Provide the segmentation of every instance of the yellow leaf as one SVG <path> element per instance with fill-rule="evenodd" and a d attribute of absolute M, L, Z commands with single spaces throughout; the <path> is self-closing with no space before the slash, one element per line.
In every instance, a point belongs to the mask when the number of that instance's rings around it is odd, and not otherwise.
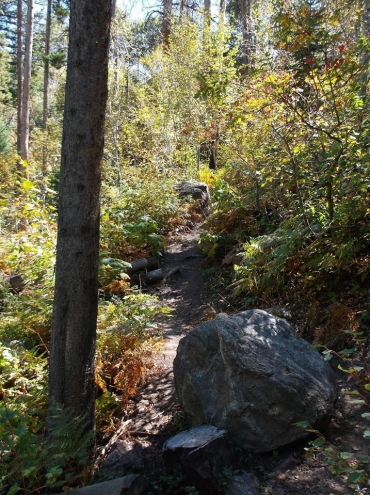
<path fill-rule="evenodd" d="M 34 183 L 27 179 L 23 179 L 22 182 L 22 187 L 25 191 L 32 190 L 34 187 Z"/>

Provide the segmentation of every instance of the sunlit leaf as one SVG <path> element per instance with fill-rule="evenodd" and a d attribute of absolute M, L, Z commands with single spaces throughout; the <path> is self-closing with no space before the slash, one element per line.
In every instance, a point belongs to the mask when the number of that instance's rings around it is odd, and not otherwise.
<path fill-rule="evenodd" d="M 34 183 L 27 179 L 23 179 L 21 184 L 23 189 L 26 191 L 32 190 L 34 187 Z"/>

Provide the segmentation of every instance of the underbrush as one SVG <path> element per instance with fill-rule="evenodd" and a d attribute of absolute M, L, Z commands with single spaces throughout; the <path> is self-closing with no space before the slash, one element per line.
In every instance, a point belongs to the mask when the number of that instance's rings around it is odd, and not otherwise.
<path fill-rule="evenodd" d="M 87 452 L 88 440 L 81 439 L 79 435 L 80 426 L 75 417 L 64 422 L 66 411 L 61 414 L 62 422 L 59 428 L 67 427 L 54 437 L 51 448 L 45 437 L 47 401 L 47 373 L 48 339 L 45 328 L 50 328 L 50 320 L 45 321 L 46 315 L 40 308 L 29 320 L 25 314 L 29 301 L 23 304 L 22 295 L 11 294 L 4 299 L 0 329 L 3 342 L 0 347 L 0 425 L 0 493 L 17 493 L 19 489 L 25 491 L 42 488 L 43 483 L 48 487 L 66 486 L 78 484 L 87 474 L 82 468 L 87 462 Z M 115 416 L 123 417 L 129 397 L 134 395 L 153 365 L 153 357 L 161 345 L 160 327 L 154 322 L 158 314 L 169 313 L 155 298 L 148 295 L 138 293 L 100 303 L 97 345 L 96 372 L 97 399 L 96 404 L 97 431 L 100 436 L 114 423 Z M 12 311 L 13 301 L 18 298 L 18 313 L 25 317 L 18 319 Z M 74 426 L 76 430 L 70 438 L 76 439 L 69 445 L 65 445 L 70 431 Z M 43 325 L 43 339 L 37 342 L 40 333 L 32 330 Z M 80 467 L 74 464 L 80 461 Z"/>
<path fill-rule="evenodd" d="M 79 486 L 91 476 L 89 460 L 91 437 L 79 435 L 83 428 L 80 418 L 71 418 L 68 411 L 56 411 L 58 427 L 50 443 L 46 437 L 47 398 L 49 335 L 52 315 L 56 235 L 56 194 L 45 180 L 35 176 L 32 180 L 18 178 L 12 190 L 4 183 L 0 189 L 0 434 L 0 493 L 9 494 L 37 492 Z M 130 261 L 149 254 L 159 254 L 164 245 L 166 232 L 184 221 L 186 205 L 180 205 L 169 184 L 160 186 L 158 180 L 153 190 L 147 190 L 138 171 L 133 184 L 131 178 L 119 188 L 107 190 L 103 202 L 101 256 L 99 279 L 102 290 L 99 306 L 96 358 L 96 426 L 98 440 L 109 434 L 117 419 L 125 415 L 128 399 L 134 395 L 152 369 L 154 356 L 162 346 L 160 323 L 156 323 L 159 315 L 167 315 L 170 311 L 154 297 L 134 289 L 125 274 Z M 15 275 L 20 283 L 13 287 L 9 279 Z"/>
<path fill-rule="evenodd" d="M 159 255 L 163 249 L 166 241 L 166 234 L 177 227 L 184 225 L 187 214 L 186 203 L 179 200 L 173 188 L 174 183 L 178 180 L 176 176 L 163 180 L 156 169 L 149 166 L 145 168 L 127 167 L 126 173 L 119 186 L 115 185 L 104 186 L 102 202 L 101 247 L 102 254 L 108 253 L 113 257 L 120 258 L 130 261 L 140 257 L 145 257 L 150 253 L 154 255 Z"/>
<path fill-rule="evenodd" d="M 297 212 L 295 195 L 286 195 L 283 203 L 266 182 L 264 190 L 260 189 L 257 203 L 253 181 L 247 178 L 224 186 L 230 176 L 234 177 L 236 173 L 232 168 L 226 167 L 222 174 L 218 173 L 214 181 L 213 211 L 205 224 L 206 230 L 201 237 L 201 246 L 211 262 L 222 263 L 230 268 L 229 278 L 225 280 L 225 291 L 230 294 L 230 301 L 237 307 L 241 301 L 244 307 L 267 307 L 288 304 L 293 306 L 306 300 L 324 300 L 328 305 L 343 297 L 347 298 L 368 293 L 370 272 L 368 262 L 369 256 L 370 222 L 368 216 L 366 195 L 357 194 L 355 202 L 343 196 L 337 206 L 337 213 L 331 222 L 324 213 L 318 216 L 319 209 L 325 211 L 324 205 L 307 207 L 305 215 Z"/>
<path fill-rule="evenodd" d="M 350 445 L 342 442 L 345 432 L 335 430 L 334 438 L 328 438 L 304 421 L 299 425 L 313 436 L 305 448 L 306 456 L 332 472 L 334 476 L 346 484 L 347 493 L 359 495 L 368 492 L 370 458 L 367 453 L 370 430 L 366 422 L 370 419 L 369 380 L 370 277 L 369 220 L 363 209 L 359 217 L 344 215 L 329 223 L 311 223 L 307 227 L 299 214 L 288 216 L 285 210 L 276 210 L 270 218 L 267 211 L 262 212 L 259 223 L 248 204 L 227 210 L 223 203 L 214 204 L 215 211 L 205 224 L 209 227 L 201 239 L 201 244 L 208 257 L 207 270 L 209 288 L 213 289 L 221 310 L 234 312 L 249 309 L 278 307 L 287 309 L 291 315 L 293 324 L 302 337 L 313 344 L 342 376 L 349 376 L 348 380 L 344 377 L 340 393 L 346 396 L 345 402 L 354 407 L 349 418 L 341 417 L 341 426 L 351 429 L 355 422 Z"/>

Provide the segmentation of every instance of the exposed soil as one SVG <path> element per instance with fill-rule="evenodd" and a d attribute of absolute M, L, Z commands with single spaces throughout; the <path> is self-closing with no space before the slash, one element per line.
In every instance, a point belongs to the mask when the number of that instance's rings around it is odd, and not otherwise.
<path fill-rule="evenodd" d="M 165 275 L 165 281 L 148 289 L 151 293 L 156 295 L 162 302 L 173 310 L 170 316 L 164 316 L 161 321 L 164 344 L 163 352 L 156 359 L 156 370 L 150 378 L 148 382 L 140 391 L 140 397 L 135 398 L 129 406 L 130 430 L 146 431 L 152 434 L 163 433 L 169 427 L 173 420 L 174 413 L 180 409 L 175 396 L 172 368 L 179 340 L 183 336 L 199 322 L 208 316 L 212 310 L 208 303 L 208 299 L 201 265 L 203 256 L 198 244 L 201 227 L 199 223 L 194 229 L 182 232 L 173 237 L 161 260 L 161 267 Z M 169 272 L 175 272 L 169 276 Z"/>
<path fill-rule="evenodd" d="M 210 292 L 205 284 L 204 259 L 198 244 L 201 227 L 199 223 L 194 229 L 179 233 L 172 238 L 161 262 L 161 267 L 165 274 L 173 271 L 172 275 L 162 283 L 150 288 L 150 292 L 155 294 L 167 305 L 173 308 L 172 317 L 163 319 L 164 351 L 157 359 L 155 371 L 137 396 L 129 402 L 128 416 L 107 450 L 107 454 L 115 448 L 115 441 L 134 442 L 140 451 L 140 470 L 144 470 L 146 476 L 153 480 L 164 474 L 164 467 L 161 460 L 161 450 L 164 443 L 168 438 L 186 427 L 181 409 L 176 399 L 173 380 L 172 365 L 180 338 L 198 323 L 215 316 Z M 330 495 L 358 493 L 370 493 L 370 485 L 355 493 L 346 483 L 345 475 L 333 476 L 329 465 L 324 463 L 322 453 L 308 455 L 306 443 L 285 448 L 275 452 L 258 456 L 246 453 L 239 453 L 233 467 L 254 473 L 262 483 L 261 493 L 276 495 Z M 350 402 L 353 396 L 340 394 L 335 413 L 327 432 L 326 437 L 339 452 L 353 452 L 358 456 L 369 455 L 369 441 L 363 438 L 363 432 L 369 424 L 361 415 L 366 409 Z M 332 364 L 337 373 L 339 388 L 355 390 L 356 386 L 355 380 L 349 375 L 338 370 L 337 365 Z"/>

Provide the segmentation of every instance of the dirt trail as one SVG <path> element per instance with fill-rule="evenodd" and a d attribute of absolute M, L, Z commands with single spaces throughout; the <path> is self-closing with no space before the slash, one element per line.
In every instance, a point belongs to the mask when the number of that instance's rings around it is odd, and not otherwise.
<path fill-rule="evenodd" d="M 175 397 L 172 367 L 179 340 L 212 310 L 207 301 L 207 296 L 201 264 L 203 256 L 198 243 L 201 230 L 201 224 L 197 224 L 193 229 L 177 234 L 170 242 L 161 260 L 161 267 L 166 277 L 171 271 L 175 272 L 163 282 L 151 288 L 150 292 L 155 295 L 166 305 L 174 309 L 170 317 L 164 317 L 161 323 L 164 340 L 164 350 L 156 359 L 156 372 L 151 376 L 148 382 L 141 390 L 139 396 L 130 402 L 129 408 L 130 430 L 137 436 L 144 436 L 144 432 L 149 432 L 149 437 L 164 433 L 179 406 Z"/>

